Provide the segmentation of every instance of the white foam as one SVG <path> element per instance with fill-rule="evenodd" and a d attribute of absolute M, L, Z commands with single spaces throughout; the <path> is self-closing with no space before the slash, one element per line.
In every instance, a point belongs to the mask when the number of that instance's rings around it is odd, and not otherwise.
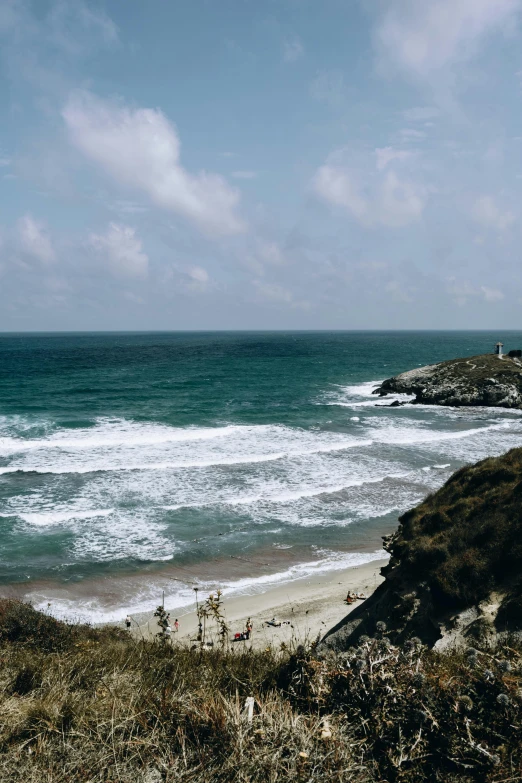
<path fill-rule="evenodd" d="M 362 382 L 358 384 L 342 386 L 340 388 L 340 392 L 347 396 L 354 397 L 369 397 L 376 396 L 372 393 L 383 383 L 383 379 L 381 380 L 377 380 L 365 382 Z"/>
<path fill-rule="evenodd" d="M 375 390 L 379 388 L 383 381 L 376 380 L 353 385 L 340 386 L 337 391 L 328 393 L 317 403 L 323 405 L 328 405 L 352 408 L 359 408 L 390 407 L 390 403 L 396 400 L 402 402 L 410 402 L 416 395 L 396 394 L 382 398 L 375 395 Z"/>
<path fill-rule="evenodd" d="M 123 511 L 93 520 L 75 529 L 75 537 L 70 551 L 76 562 L 114 562 L 120 560 L 158 561 L 158 562 L 171 560 L 180 547 L 177 541 L 167 534 L 168 528 L 164 521 L 152 518 L 147 509 L 143 508 L 130 513 Z"/>
<path fill-rule="evenodd" d="M 194 432 L 163 426 L 164 431 L 153 440 L 146 434 L 141 438 L 136 436 L 134 426 L 130 428 L 133 434 L 129 437 L 129 427 L 120 428 L 111 445 L 107 445 L 107 438 L 90 436 L 60 441 L 60 447 L 53 441 L 48 449 L 49 440 L 39 441 L 38 448 L 23 451 L 23 445 L 12 454 L 9 462 L 0 468 L 0 473 L 26 472 L 47 473 L 84 473 L 113 470 L 164 470 L 184 468 L 203 468 L 211 466 L 245 464 L 279 460 L 288 457 L 343 450 L 365 444 L 363 439 L 336 432 L 293 428 L 280 425 L 236 425 L 220 428 L 212 434 L 210 430 Z M 105 423 L 101 421 L 99 429 L 104 433 Z M 60 448 L 65 443 L 68 449 Z"/>
<path fill-rule="evenodd" d="M 17 516 L 27 523 L 35 526 L 44 527 L 61 524 L 67 522 L 78 520 L 94 519 L 102 517 L 106 517 L 113 513 L 114 509 L 75 510 L 64 511 L 62 512 L 54 510 L 50 511 L 43 511 L 36 513 L 29 513 L 17 512 Z"/>
<path fill-rule="evenodd" d="M 356 429 L 358 434 L 274 425 L 237 425 L 219 428 L 219 436 L 181 439 L 178 428 L 155 424 L 151 429 L 163 428 L 163 443 L 116 442 L 111 446 L 81 448 L 71 452 L 43 448 L 13 455 L 0 471 L 35 470 L 50 477 L 33 479 L 30 493 L 17 493 L 17 482 L 13 482 L 13 493 L 0 513 L 21 518 L 28 525 L 44 528 L 59 524 L 71 531 L 64 556 L 67 562 L 106 562 L 123 559 L 168 560 L 182 547 L 190 548 L 192 539 L 213 535 L 204 529 L 205 522 L 215 513 L 218 524 L 230 520 L 224 536 L 244 527 L 261 542 L 273 524 L 298 528 L 343 527 L 410 508 L 446 479 L 446 468 L 505 451 L 509 446 L 522 445 L 521 419 L 498 414 L 454 420 L 421 414 L 413 408 L 398 417 L 394 409 L 367 415 Z M 119 434 L 137 433 L 142 424 L 120 425 Z M 96 427 L 99 436 L 107 425 L 114 436 L 114 421 L 100 420 Z M 54 478 L 53 473 L 75 475 Z M 188 529 L 193 524 L 199 527 L 191 534 Z M 200 514 L 200 507 L 210 510 Z"/>
<path fill-rule="evenodd" d="M 227 506 L 238 506 L 259 504 L 282 505 L 293 503 L 297 501 L 335 494 L 356 487 L 362 487 L 366 485 L 379 483 L 389 479 L 408 477 L 409 472 L 395 472 L 373 477 L 354 479 L 347 478 L 344 482 L 331 484 L 321 483 L 310 489 L 303 487 L 298 490 L 275 493 L 269 484 L 263 493 L 252 495 L 225 498 L 218 500 L 209 498 L 206 502 L 194 502 L 185 504 L 169 505 L 161 506 L 166 510 L 178 511 L 184 508 L 201 508 L 209 505 L 214 506 L 222 505 Z"/>
<path fill-rule="evenodd" d="M 238 425 L 210 428 L 193 427 L 179 428 L 171 427 L 161 424 L 132 422 L 124 419 L 115 419 L 99 418 L 95 427 L 74 430 L 75 434 L 73 437 L 70 430 L 60 430 L 43 439 L 29 439 L 10 437 L 0 438 L 0 454 L 21 453 L 27 451 L 57 449 L 68 451 L 91 450 L 124 445 L 134 446 L 158 445 L 175 442 L 188 443 L 201 440 L 208 440 L 228 436 L 240 427 Z"/>
<path fill-rule="evenodd" d="M 223 428 L 218 437 L 208 439 L 202 436 L 186 442 L 177 437 L 170 441 L 165 438 L 161 444 L 148 445 L 124 442 L 110 449 L 94 447 L 74 452 L 48 452 L 43 448 L 25 455 L 15 455 L 8 465 L 0 467 L 0 474 L 23 472 L 62 474 L 72 473 L 83 474 L 104 471 L 166 471 L 240 465 L 249 465 L 345 451 L 379 444 L 410 445 L 468 438 L 487 431 L 506 430 L 519 424 L 511 420 L 503 420 L 481 427 L 470 426 L 460 431 L 437 430 L 414 421 L 389 417 L 374 417 L 366 422 L 367 430 L 359 436 L 348 436 L 344 433 L 293 428 L 277 425 L 238 426 Z"/>

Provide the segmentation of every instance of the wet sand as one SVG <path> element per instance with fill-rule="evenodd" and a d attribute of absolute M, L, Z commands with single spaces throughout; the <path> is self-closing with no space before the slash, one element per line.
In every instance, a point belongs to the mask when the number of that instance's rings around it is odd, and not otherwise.
<path fill-rule="evenodd" d="M 244 631 L 247 618 L 251 618 L 254 627 L 249 641 L 231 642 L 231 647 L 238 648 L 249 646 L 259 649 L 270 647 L 279 648 L 282 643 L 293 646 L 303 642 L 310 642 L 323 635 L 362 602 L 347 605 L 344 600 L 348 591 L 363 593 L 368 597 L 383 580 L 379 569 L 388 562 L 384 559 L 345 569 L 296 580 L 253 595 L 233 595 L 227 599 L 227 591 L 223 591 L 223 603 L 226 620 L 230 630 L 228 638 L 232 639 L 235 633 Z M 195 643 L 198 627 L 197 612 L 193 609 L 184 614 L 182 609 L 171 613 L 172 643 Z M 149 638 L 159 632 L 157 620 L 152 614 L 133 616 L 133 635 Z M 219 644 L 218 628 L 213 620 L 206 624 L 205 639 Z M 276 628 L 263 624 L 274 618 L 283 625 Z M 174 634 L 174 619 L 179 619 L 179 632 Z M 200 590 L 199 597 L 200 602 L 207 598 L 208 593 Z"/>

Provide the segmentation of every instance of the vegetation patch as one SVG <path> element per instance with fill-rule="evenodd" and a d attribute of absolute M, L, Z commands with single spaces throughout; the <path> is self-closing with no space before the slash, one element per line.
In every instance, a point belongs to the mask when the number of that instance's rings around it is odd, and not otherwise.
<path fill-rule="evenodd" d="M 502 612 L 506 624 L 511 620 L 516 622 L 516 599 L 522 595 L 522 449 L 516 448 L 497 458 L 490 458 L 456 472 L 441 489 L 399 519 L 399 528 L 388 544 L 392 559 L 387 569 L 388 573 L 398 568 L 412 580 L 427 582 L 431 589 L 433 598 L 439 609 L 458 608 L 482 601 L 494 590 L 503 590 L 507 592 L 506 604 L 510 602 L 513 609 Z"/>
<path fill-rule="evenodd" d="M 0 780 L 30 783 L 117 783 L 132 783 L 300 781 L 366 783 L 430 781 L 474 783 L 520 780 L 522 743 L 520 713 L 522 678 L 522 649 L 514 643 L 496 651 L 471 649 L 465 653 L 440 656 L 413 640 L 400 647 L 390 644 L 385 624 L 379 623 L 374 638 L 362 638 L 358 647 L 345 654 L 317 653 L 314 647 L 285 650 L 190 649 L 154 641 L 136 641 L 118 631 L 66 625 L 42 616 L 24 604 L 3 602 L 0 629 Z M 42 646 L 29 633 L 52 628 L 55 637 Z M 25 631 L 15 631 L 22 617 Z"/>

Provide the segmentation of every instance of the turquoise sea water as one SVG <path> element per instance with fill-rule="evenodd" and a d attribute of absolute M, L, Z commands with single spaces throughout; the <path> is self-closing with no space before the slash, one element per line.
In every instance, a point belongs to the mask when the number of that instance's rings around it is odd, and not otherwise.
<path fill-rule="evenodd" d="M 453 357 L 489 352 L 499 338 L 509 348 L 522 347 L 522 333 L 360 333 L 217 333 L 0 335 L 0 591 L 19 585 L 38 605 L 52 599 L 55 610 L 103 620 L 121 615 L 121 605 L 135 611 L 156 605 L 159 586 L 167 591 L 167 606 L 180 606 L 192 599 L 191 584 L 224 584 L 238 590 L 262 589 L 267 584 L 380 556 L 380 537 L 395 527 L 398 514 L 441 485 L 457 466 L 522 444 L 522 419 L 518 412 L 487 409 L 453 409 L 413 406 L 390 408 L 370 393 L 376 382 L 403 370 Z"/>

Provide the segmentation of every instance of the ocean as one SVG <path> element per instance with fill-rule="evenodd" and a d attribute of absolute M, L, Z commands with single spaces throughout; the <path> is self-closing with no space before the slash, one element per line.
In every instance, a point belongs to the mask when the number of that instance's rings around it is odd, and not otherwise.
<path fill-rule="evenodd" d="M 401 371 L 451 358 L 489 352 L 500 338 L 508 349 L 522 347 L 522 332 L 354 332 L 236 333 L 5 334 L 0 337 L 0 594 L 22 595 L 57 615 L 99 622 L 120 619 L 127 612 L 148 611 L 164 598 L 167 608 L 184 608 L 193 602 L 193 588 L 223 587 L 229 593 L 262 591 L 271 585 L 383 557 L 381 537 L 396 528 L 398 516 L 440 486 L 458 466 L 522 445 L 521 412 L 482 408 L 457 409 L 421 406 L 385 407 L 397 396 L 380 399 L 370 393 L 378 382 Z"/>

